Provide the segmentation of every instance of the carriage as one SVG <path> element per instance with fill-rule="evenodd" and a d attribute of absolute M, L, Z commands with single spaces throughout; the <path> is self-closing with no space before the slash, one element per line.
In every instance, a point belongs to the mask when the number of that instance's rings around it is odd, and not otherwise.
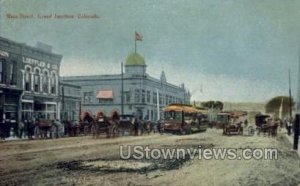
<path fill-rule="evenodd" d="M 91 130 L 93 137 L 94 138 L 98 138 L 101 133 L 105 133 L 107 138 L 114 137 L 116 137 L 118 134 L 119 133 L 118 128 L 120 117 L 118 113 L 117 112 L 113 112 L 110 118 L 105 116 L 103 112 L 100 112 L 94 120 L 93 119 Z"/>
<path fill-rule="evenodd" d="M 256 127 L 258 134 L 263 133 L 264 135 L 268 134 L 269 135 L 276 136 L 277 134 L 277 129 L 279 125 L 278 122 L 273 119 L 271 115 L 265 114 L 257 114 L 255 117 L 255 121 Z"/>
<path fill-rule="evenodd" d="M 134 122 L 133 124 L 134 115 L 120 115 L 120 119 L 118 127 L 119 133 L 122 135 L 127 135 L 125 134 L 132 135 L 134 134 Z"/>
<path fill-rule="evenodd" d="M 227 121 L 223 123 L 223 134 L 228 135 L 236 134 L 238 135 L 242 135 L 243 133 L 243 124 L 245 124 L 247 119 L 247 112 L 241 111 L 233 111 L 231 112 L 227 112 L 225 113 L 228 117 Z"/>

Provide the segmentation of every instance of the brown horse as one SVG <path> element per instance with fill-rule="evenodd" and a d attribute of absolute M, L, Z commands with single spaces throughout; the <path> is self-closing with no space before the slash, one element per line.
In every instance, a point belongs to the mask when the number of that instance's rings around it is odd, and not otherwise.
<path fill-rule="evenodd" d="M 118 127 L 120 123 L 120 118 L 119 114 L 115 111 L 114 111 L 111 116 L 112 117 L 108 119 L 108 137 L 115 137 L 117 136 L 119 132 Z"/>
<path fill-rule="evenodd" d="M 35 138 L 44 138 L 44 139 L 48 138 L 48 132 L 49 134 L 53 125 L 53 121 L 52 120 L 42 119 L 38 119 L 37 121 L 36 119 L 34 133 L 35 134 Z"/>

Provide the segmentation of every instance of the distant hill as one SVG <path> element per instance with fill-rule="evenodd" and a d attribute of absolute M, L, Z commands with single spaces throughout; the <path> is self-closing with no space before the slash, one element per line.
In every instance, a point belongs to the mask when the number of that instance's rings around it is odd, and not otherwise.
<path fill-rule="evenodd" d="M 222 110 L 240 110 L 250 112 L 260 112 L 264 113 L 265 111 L 265 107 L 266 103 L 262 102 L 257 103 L 253 102 L 224 102 L 224 109 Z"/>

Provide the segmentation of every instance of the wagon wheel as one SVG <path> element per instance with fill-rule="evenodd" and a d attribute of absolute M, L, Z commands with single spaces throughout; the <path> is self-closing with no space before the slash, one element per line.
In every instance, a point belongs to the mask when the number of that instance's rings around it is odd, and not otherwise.
<path fill-rule="evenodd" d="M 223 135 L 228 135 L 228 133 L 226 127 L 224 127 L 223 130 Z"/>
<path fill-rule="evenodd" d="M 248 135 L 252 136 L 256 133 L 255 132 L 252 126 L 249 126 L 248 129 Z"/>
<path fill-rule="evenodd" d="M 76 132 L 75 136 L 79 136 L 80 132 L 80 128 L 78 127 L 76 127 Z"/>
<path fill-rule="evenodd" d="M 185 129 L 181 128 L 179 132 L 181 135 L 186 135 L 187 133 L 187 131 Z"/>
<path fill-rule="evenodd" d="M 120 133 L 118 132 L 120 132 L 118 127 L 116 126 L 113 130 L 113 137 L 119 137 L 120 135 Z"/>

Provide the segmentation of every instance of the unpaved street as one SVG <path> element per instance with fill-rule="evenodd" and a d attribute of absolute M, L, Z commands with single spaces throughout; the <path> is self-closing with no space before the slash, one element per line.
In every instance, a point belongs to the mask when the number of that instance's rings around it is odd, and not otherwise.
<path fill-rule="evenodd" d="M 92 139 L 91 136 L 57 139 L 51 140 L 18 141 L 4 142 L 0 143 L 0 185 L 113 185 L 231 185 L 298 185 L 300 182 L 300 162 L 299 158 L 295 152 L 291 150 L 291 146 L 282 133 L 276 137 L 260 136 L 246 137 L 248 136 L 223 136 L 221 130 L 210 129 L 205 132 L 182 136 L 166 134 L 162 135 L 156 134 L 140 136 L 139 137 L 129 136 L 121 137 L 113 139 L 107 139 L 103 137 L 99 139 Z M 138 145 L 147 146 L 152 149 L 157 148 L 196 148 L 200 146 L 204 149 L 233 148 L 235 149 L 254 148 L 274 148 L 278 149 L 278 160 L 260 160 L 252 159 L 248 160 L 212 159 L 208 160 L 196 158 L 192 159 L 188 157 L 184 159 L 170 160 L 148 160 L 144 159 L 138 160 L 120 160 L 120 155 L 119 151 L 120 145 Z"/>

